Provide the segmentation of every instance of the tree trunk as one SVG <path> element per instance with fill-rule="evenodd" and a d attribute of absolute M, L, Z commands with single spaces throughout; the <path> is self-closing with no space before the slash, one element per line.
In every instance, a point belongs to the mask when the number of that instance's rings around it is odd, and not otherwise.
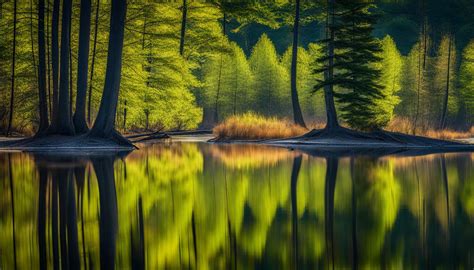
<path fill-rule="evenodd" d="M 183 0 L 182 13 L 181 29 L 180 34 L 180 44 L 179 51 L 181 56 L 183 56 L 184 50 L 184 44 L 186 28 L 187 18 L 187 0 Z"/>
<path fill-rule="evenodd" d="M 53 91 L 52 96 L 52 102 L 51 131 L 54 133 L 58 115 L 58 104 L 59 82 L 59 18 L 60 0 L 54 0 L 53 5 L 52 20 L 51 25 L 51 56 L 52 78 L 52 87 Z"/>
<path fill-rule="evenodd" d="M 218 78 L 216 95 L 214 111 L 214 123 L 217 124 L 219 120 L 219 117 L 218 106 L 220 94 L 222 77 L 223 61 L 223 52 L 220 52 L 220 60 Z M 223 41 L 226 35 L 226 14 L 224 11 L 223 16 L 222 26 L 223 28 Z"/>
<path fill-rule="evenodd" d="M 91 136 L 107 138 L 112 138 L 115 130 L 115 122 L 118 98 L 119 94 L 121 77 L 122 55 L 124 35 L 124 30 L 127 6 L 126 4 L 126 0 L 117 0 L 112 2 L 111 12 L 110 31 L 107 64 L 104 88 L 98 115 L 90 134 Z"/>
<path fill-rule="evenodd" d="M 328 0 L 327 22 L 327 26 L 326 35 L 329 41 L 328 43 L 327 54 L 329 59 L 328 62 L 328 70 L 324 73 L 325 81 L 332 80 L 334 73 L 334 45 L 335 35 L 333 26 L 334 22 L 335 10 L 335 0 Z M 334 129 L 339 127 L 335 105 L 334 100 L 333 84 L 329 84 L 324 87 L 324 92 L 326 112 L 327 118 L 326 129 Z"/>
<path fill-rule="evenodd" d="M 50 24 L 50 2 L 51 1 L 47 0 L 46 11 L 46 24 L 45 28 L 46 48 L 46 60 L 47 88 L 47 92 L 48 98 L 47 102 L 48 106 L 48 111 L 50 119 L 52 120 L 52 105 L 51 84 L 51 72 L 50 51 L 50 36 L 49 32 Z"/>
<path fill-rule="evenodd" d="M 14 13 L 13 26 L 14 24 L 13 31 L 12 57 L 11 74 L 11 84 L 10 101 L 10 105 L 9 118 L 8 125 L 6 133 L 6 136 L 9 136 L 10 134 L 13 118 L 14 108 L 14 97 L 15 83 L 16 53 L 16 45 L 17 23 L 17 0 L 14 0 Z"/>
<path fill-rule="evenodd" d="M 88 106 L 88 111 L 87 120 L 90 126 L 91 124 L 91 101 L 92 97 L 93 83 L 94 69 L 96 54 L 97 40 L 98 30 L 99 16 L 100 0 L 97 0 L 97 3 L 95 17 L 95 24 L 94 35 L 93 48 L 91 66 L 91 71 L 89 83 L 89 87 Z"/>
<path fill-rule="evenodd" d="M 60 75 L 59 88 L 58 107 L 59 111 L 56 120 L 56 129 L 54 133 L 66 135 L 74 135 L 74 130 L 72 124 L 70 112 L 70 107 L 69 84 L 70 76 L 69 72 L 70 68 L 70 60 L 69 56 L 70 52 L 70 30 L 72 7 L 72 0 L 64 0 L 63 2 L 61 36 L 60 61 Z"/>
<path fill-rule="evenodd" d="M 453 39 L 452 35 L 450 35 L 449 40 L 448 53 L 447 74 L 447 78 L 445 92 L 444 98 L 443 105 L 441 120 L 439 125 L 439 129 L 444 129 L 446 126 L 446 122 L 448 102 L 449 97 L 450 81 L 451 63 L 452 53 L 451 55 Z"/>
<path fill-rule="evenodd" d="M 91 5 L 91 0 L 81 0 L 80 23 L 78 62 L 77 84 L 76 105 L 73 121 L 76 133 L 79 134 L 87 132 L 88 128 L 85 117 L 85 111 L 87 90 L 88 64 L 89 53 L 90 33 Z"/>
<path fill-rule="evenodd" d="M 295 124 L 299 125 L 303 127 L 306 127 L 304 120 L 299 102 L 299 99 L 297 89 L 297 61 L 299 28 L 300 12 L 300 0 L 296 0 L 295 12 L 293 32 L 292 58 L 291 69 L 291 95 L 293 111 L 294 120 Z"/>
<path fill-rule="evenodd" d="M 30 0 L 30 33 L 31 49 L 32 61 L 34 69 L 35 76 L 36 82 L 38 82 L 37 79 L 38 79 L 37 74 L 38 71 L 36 70 L 37 66 L 36 61 L 36 57 L 34 47 L 34 42 L 33 23 L 33 13 L 34 15 L 33 8 L 33 0 Z"/>
<path fill-rule="evenodd" d="M 45 0 L 39 0 L 38 5 L 38 52 L 39 56 L 38 77 L 38 83 L 39 105 L 39 117 L 40 115 L 39 127 L 36 134 L 39 135 L 46 131 L 49 126 L 48 113 L 47 97 L 46 82 L 46 64 L 45 33 L 45 21 L 44 17 L 45 7 Z"/>

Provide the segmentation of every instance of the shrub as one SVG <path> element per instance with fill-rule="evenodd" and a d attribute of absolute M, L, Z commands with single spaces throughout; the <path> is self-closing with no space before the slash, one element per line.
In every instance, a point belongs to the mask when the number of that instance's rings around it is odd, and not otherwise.
<path fill-rule="evenodd" d="M 232 116 L 228 118 L 214 128 L 213 132 L 219 139 L 240 140 L 276 139 L 281 138 L 287 138 L 302 135 L 308 131 L 307 129 L 292 123 L 292 122 L 287 119 L 279 119 L 275 117 L 266 117 L 250 112 L 244 113 L 246 114 Z"/>

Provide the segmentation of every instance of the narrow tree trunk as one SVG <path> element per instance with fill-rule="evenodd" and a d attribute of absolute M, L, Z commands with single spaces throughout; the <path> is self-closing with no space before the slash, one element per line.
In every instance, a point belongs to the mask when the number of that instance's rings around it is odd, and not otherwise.
<path fill-rule="evenodd" d="M 38 83 L 39 105 L 39 114 L 40 118 L 38 132 L 37 130 L 37 135 L 41 135 L 42 133 L 46 131 L 49 126 L 48 113 L 47 97 L 46 88 L 46 62 L 45 35 L 45 21 L 44 17 L 45 7 L 45 0 L 39 0 L 38 3 L 38 52 L 39 56 L 38 77 Z"/>
<path fill-rule="evenodd" d="M 122 55 L 124 35 L 124 30 L 127 5 L 125 0 L 117 0 L 112 2 L 111 12 L 110 31 L 108 50 L 108 54 L 106 72 L 104 88 L 98 115 L 90 134 L 92 136 L 107 138 L 112 138 L 115 131 L 115 122 L 118 98 L 119 94 L 121 77 Z"/>
<path fill-rule="evenodd" d="M 219 115 L 218 106 L 220 95 L 221 85 L 222 79 L 223 59 L 223 52 L 221 52 L 220 55 L 220 60 L 218 78 L 217 86 L 215 103 L 214 112 L 214 123 L 218 124 L 219 119 Z M 226 35 L 226 14 L 224 11 L 223 16 L 222 26 L 223 28 L 223 41 Z"/>
<path fill-rule="evenodd" d="M 78 62 L 77 84 L 76 105 L 73 121 L 76 133 L 79 134 L 87 132 L 88 128 L 85 117 L 85 111 L 87 90 L 88 64 L 89 53 L 90 33 L 91 5 L 91 0 L 81 0 L 80 23 Z"/>
<path fill-rule="evenodd" d="M 180 36 L 180 44 L 179 51 L 181 56 L 183 56 L 184 50 L 185 34 L 186 30 L 187 18 L 187 0 L 183 0 L 182 13 L 181 27 Z"/>
<path fill-rule="evenodd" d="M 299 99 L 297 89 L 297 62 L 299 28 L 300 12 L 300 0 L 296 0 L 295 11 L 294 23 L 293 32 L 292 58 L 291 69 L 291 95 L 293 111 L 294 120 L 295 124 L 302 126 L 302 127 L 306 127 L 304 120 L 299 102 Z"/>
<path fill-rule="evenodd" d="M 60 73 L 59 88 L 58 107 L 59 111 L 56 120 L 55 131 L 57 134 L 70 135 L 74 135 L 74 130 L 72 124 L 70 112 L 70 96 L 69 89 L 70 73 L 69 75 L 70 67 L 70 30 L 72 7 L 72 0 L 64 0 L 62 8 L 61 40 L 60 57 Z"/>
<path fill-rule="evenodd" d="M 451 64 L 452 52 L 451 54 L 452 48 L 453 38 L 451 34 L 449 38 L 448 55 L 447 72 L 446 76 L 447 78 L 444 98 L 443 105 L 441 120 L 439 126 L 440 129 L 444 129 L 446 126 L 446 122 L 448 102 L 449 97 L 450 81 Z"/>
<path fill-rule="evenodd" d="M 91 103 L 93 87 L 94 69 L 96 54 L 97 40 L 98 30 L 99 16 L 100 0 L 97 0 L 97 3 L 95 15 L 95 24 L 94 35 L 93 48 L 91 64 L 91 71 L 89 83 L 88 108 L 87 121 L 91 126 Z"/>
<path fill-rule="evenodd" d="M 50 2 L 51 1 L 47 0 L 46 13 L 46 24 L 45 28 L 46 48 L 46 65 L 47 71 L 46 69 L 47 79 L 47 92 L 48 98 L 47 102 L 48 106 L 48 111 L 50 119 L 52 120 L 52 105 L 51 84 L 51 72 L 50 51 L 50 36 L 49 32 L 50 24 Z"/>
<path fill-rule="evenodd" d="M 33 0 L 30 0 L 30 35 L 31 49 L 32 61 L 34 69 L 35 77 L 35 81 L 36 83 L 38 78 L 37 69 L 36 58 L 34 46 L 34 42 L 33 23 L 33 13 L 34 15 L 33 8 Z"/>
<path fill-rule="evenodd" d="M 53 91 L 52 96 L 52 109 L 51 124 L 52 126 L 51 131 L 54 132 L 55 130 L 58 115 L 58 111 L 59 81 L 59 18 L 60 0 L 54 0 L 53 5 L 52 20 L 51 25 L 51 56 L 52 78 L 52 87 Z"/>
<path fill-rule="evenodd" d="M 123 129 L 125 132 L 126 127 L 127 113 L 127 103 L 126 99 L 124 103 L 123 118 Z"/>
<path fill-rule="evenodd" d="M 335 35 L 333 26 L 334 22 L 335 12 L 335 0 L 328 0 L 327 22 L 327 26 L 326 35 L 329 40 L 327 48 L 328 62 L 328 70 L 324 73 L 325 81 L 332 80 L 334 73 L 334 47 Z M 326 112 L 327 118 L 326 129 L 334 129 L 339 127 L 335 105 L 334 100 L 333 84 L 329 84 L 324 87 L 324 92 Z"/>
<path fill-rule="evenodd" d="M 16 53 L 16 45 L 17 23 L 17 0 L 14 0 L 14 4 L 13 35 L 12 54 L 11 75 L 11 84 L 10 101 L 10 105 L 9 118 L 8 125 L 6 133 L 6 136 L 9 136 L 11 130 L 13 118 L 14 108 L 14 95 L 15 85 Z"/>

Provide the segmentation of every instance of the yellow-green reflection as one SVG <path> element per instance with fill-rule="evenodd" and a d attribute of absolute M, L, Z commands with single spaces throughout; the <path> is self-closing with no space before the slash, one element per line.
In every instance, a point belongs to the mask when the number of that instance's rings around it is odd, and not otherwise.
<path fill-rule="evenodd" d="M 185 143 L 151 145 L 127 155 L 93 156 L 67 156 L 11 153 L 0 154 L 0 269 L 18 269 L 60 266 L 64 269 L 78 264 L 83 268 L 186 268 L 213 269 L 338 268 L 427 268 L 469 268 L 474 250 L 474 162 L 471 154 L 447 154 L 412 157 L 315 157 L 285 149 L 245 145 L 217 145 Z"/>

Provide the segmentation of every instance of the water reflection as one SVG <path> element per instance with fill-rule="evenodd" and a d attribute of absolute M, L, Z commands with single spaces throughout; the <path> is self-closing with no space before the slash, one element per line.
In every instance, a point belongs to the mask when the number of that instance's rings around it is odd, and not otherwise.
<path fill-rule="evenodd" d="M 472 154 L 444 154 L 413 157 L 403 156 L 372 157 L 368 156 L 338 157 L 334 155 L 318 157 L 278 148 L 244 145 L 213 145 L 189 143 L 156 144 L 125 155 L 62 156 L 58 155 L 9 153 L 0 153 L 0 269 L 48 268 L 61 269 L 77 268 L 90 269 L 135 268 L 249 269 L 380 268 L 471 268 L 474 264 L 474 164 Z"/>

